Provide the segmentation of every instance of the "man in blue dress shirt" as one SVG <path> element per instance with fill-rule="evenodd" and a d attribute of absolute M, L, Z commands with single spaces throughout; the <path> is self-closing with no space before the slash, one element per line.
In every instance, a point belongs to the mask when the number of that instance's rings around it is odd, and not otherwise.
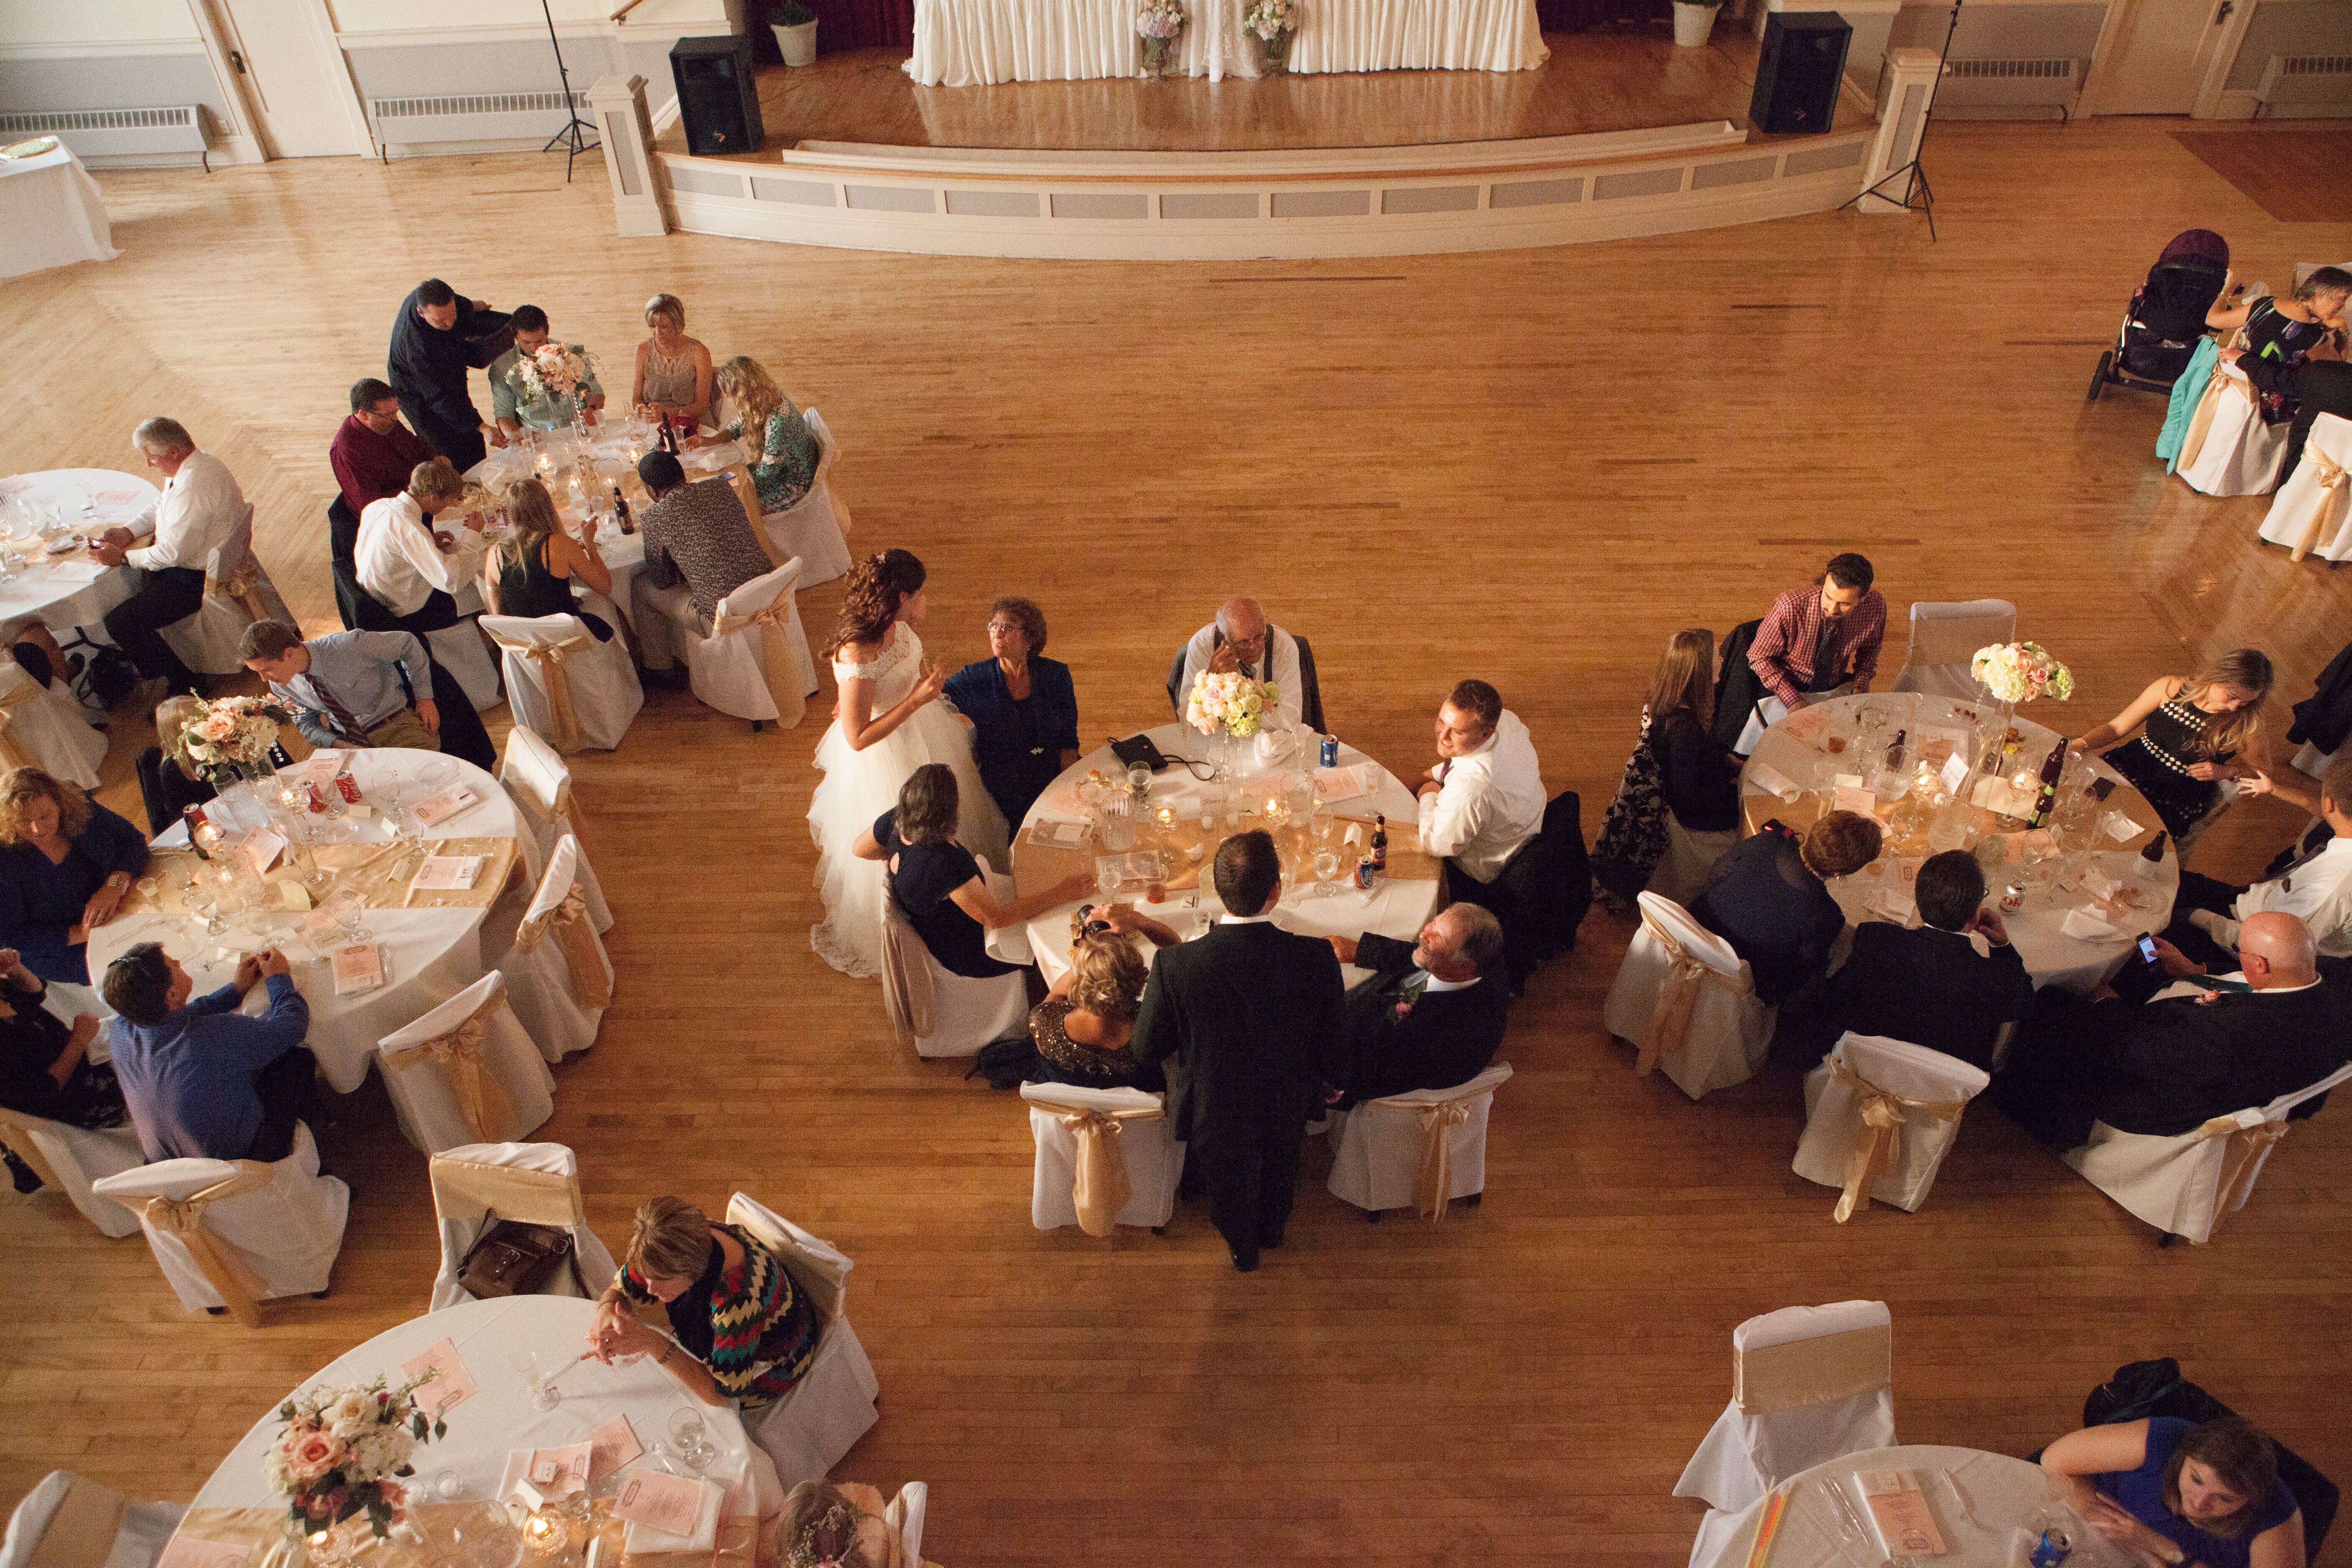
<path fill-rule="evenodd" d="M 119 1016 L 108 1025 L 110 1058 L 149 1163 L 182 1157 L 272 1162 L 288 1157 L 315 1075 L 315 1060 L 303 1045 L 309 1023 L 308 1005 L 293 984 L 286 955 L 274 949 L 243 958 L 231 984 L 193 1001 L 193 980 L 156 942 L 136 943 L 108 966 L 100 989 Z M 270 1008 L 261 1018 L 246 1017 L 236 1010 L 257 982 L 266 982 Z"/>

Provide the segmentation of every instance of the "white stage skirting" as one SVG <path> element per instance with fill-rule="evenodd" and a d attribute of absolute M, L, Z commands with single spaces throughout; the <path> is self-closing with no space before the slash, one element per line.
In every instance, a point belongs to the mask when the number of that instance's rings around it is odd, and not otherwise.
<path fill-rule="evenodd" d="M 919 85 L 971 86 L 1009 81 L 1129 78 L 1140 75 L 1141 44 L 1134 31 L 1135 5 L 1129 0 L 918 0 L 913 53 L 904 68 Z M 1290 69 L 1300 74 L 1418 68 L 1504 71 L 1536 68 L 1547 59 L 1533 0 L 1313 0 L 1291 45 Z M 1259 75 L 1253 46 L 1241 25 L 1247 0 L 1191 0 L 1191 20 L 1178 41 L 1183 74 L 1216 79 Z"/>

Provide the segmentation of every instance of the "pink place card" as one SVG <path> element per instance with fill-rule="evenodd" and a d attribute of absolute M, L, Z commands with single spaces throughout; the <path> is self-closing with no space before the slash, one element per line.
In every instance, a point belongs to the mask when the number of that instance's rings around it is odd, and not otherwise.
<path fill-rule="evenodd" d="M 142 500 L 142 493 L 136 490 L 118 489 L 98 493 L 92 499 L 96 505 L 112 508 L 134 504 Z"/>
<path fill-rule="evenodd" d="M 230 1543 L 189 1538 L 184 1531 L 173 1534 L 158 1562 L 157 1568 L 242 1568 L 250 1554 L 249 1548 Z"/>
<path fill-rule="evenodd" d="M 592 1450 L 590 1474 L 592 1478 L 600 1478 L 616 1471 L 644 1452 L 625 1415 L 620 1415 L 592 1431 L 588 1440 Z"/>
<path fill-rule="evenodd" d="M 335 994 L 341 998 L 378 989 L 385 983 L 381 944 L 370 942 L 354 944 L 337 949 L 331 956 Z"/>
<path fill-rule="evenodd" d="M 433 827 L 454 816 L 477 802 L 479 798 L 469 786 L 459 784 L 444 791 L 415 805 L 412 811 L 415 818 L 423 826 Z"/>
<path fill-rule="evenodd" d="M 420 1378 L 430 1373 L 436 1374 L 416 1389 L 415 1397 L 419 1407 L 436 1420 L 443 1419 L 448 1411 L 478 1391 L 461 1361 L 452 1341 L 445 1338 L 419 1355 L 403 1363 L 403 1372 L 410 1378 Z"/>
<path fill-rule="evenodd" d="M 1813 710 L 1804 709 L 1791 714 L 1781 722 L 1790 733 L 1800 740 L 1811 743 L 1816 742 L 1825 731 L 1827 723 L 1826 715 Z"/>
<path fill-rule="evenodd" d="M 525 1460 L 527 1479 L 547 1498 L 564 1496 L 586 1489 L 591 1472 L 593 1443 L 585 1441 L 558 1447 L 529 1450 Z"/>
<path fill-rule="evenodd" d="M 475 886 L 485 860 L 481 856 L 429 856 L 423 860 L 412 881 L 414 890 L 469 890 Z"/>
<path fill-rule="evenodd" d="M 642 1468 L 630 1473 L 614 1504 L 613 1511 L 618 1518 L 671 1535 L 684 1537 L 694 1534 L 702 1503 L 704 1483 Z"/>
<path fill-rule="evenodd" d="M 1907 1471 L 1865 1473 L 1857 1477 L 1883 1541 L 1891 1554 L 1911 1557 L 1944 1555 L 1948 1550 L 1916 1479 Z"/>

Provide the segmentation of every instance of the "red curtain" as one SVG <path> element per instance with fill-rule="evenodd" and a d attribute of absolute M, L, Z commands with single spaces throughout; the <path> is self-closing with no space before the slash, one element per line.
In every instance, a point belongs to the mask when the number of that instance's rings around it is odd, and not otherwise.
<path fill-rule="evenodd" d="M 806 0 L 821 20 L 817 34 L 820 51 L 829 53 L 851 48 L 888 47 L 911 50 L 913 36 L 913 0 Z"/>

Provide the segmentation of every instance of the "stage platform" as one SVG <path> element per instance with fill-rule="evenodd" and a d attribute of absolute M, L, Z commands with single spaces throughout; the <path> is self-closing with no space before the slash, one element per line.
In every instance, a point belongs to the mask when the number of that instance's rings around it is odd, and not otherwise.
<path fill-rule="evenodd" d="M 1664 37 L 1622 32 L 1547 35 L 1550 59 L 1531 71 L 1403 71 L 1248 79 L 1102 79 L 919 87 L 899 68 L 904 51 L 868 48 L 824 57 L 810 68 L 764 69 L 759 78 L 765 140 L 759 153 L 690 156 L 679 123 L 660 130 L 651 150 L 667 178 L 665 214 L 676 228 L 792 242 L 953 254 L 1123 258 L 1360 256 L 1527 247 L 1735 224 L 1832 208 L 1855 196 L 1890 147 L 1870 100 L 1850 79 L 1831 130 L 1811 136 L 1763 136 L 1747 121 L 1759 51 L 1746 31 L 1727 21 L 1708 47 L 1679 49 Z"/>

